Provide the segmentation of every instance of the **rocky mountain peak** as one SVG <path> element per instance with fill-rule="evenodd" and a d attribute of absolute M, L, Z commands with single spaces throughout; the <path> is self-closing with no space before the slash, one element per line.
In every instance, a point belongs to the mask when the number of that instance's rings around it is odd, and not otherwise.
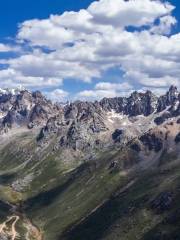
<path fill-rule="evenodd" d="M 161 124 L 169 118 L 179 116 L 180 109 L 179 102 L 179 93 L 176 87 L 171 86 L 169 90 L 165 95 L 158 97 L 150 91 L 147 91 L 143 93 L 135 91 L 128 97 L 105 98 L 100 101 L 91 102 L 83 101 L 77 101 L 61 106 L 63 105 L 54 104 L 44 96 L 39 90 L 32 93 L 26 90 L 20 90 L 16 95 L 3 93 L 0 97 L 0 131 L 3 133 L 14 127 L 26 126 L 30 129 L 36 127 L 42 128 L 39 139 L 47 138 L 55 133 L 59 135 L 59 145 L 64 146 L 73 146 L 73 149 L 81 148 L 82 149 L 94 146 L 99 145 L 103 142 L 109 142 L 108 144 L 113 141 L 113 133 L 122 132 L 118 142 L 124 141 L 124 139 L 129 139 L 129 136 L 135 136 L 146 129 L 157 124 Z M 168 107 L 168 112 L 163 111 Z"/>
<path fill-rule="evenodd" d="M 176 93 L 177 96 L 179 94 L 178 89 L 175 85 L 171 85 L 169 89 L 169 93 L 170 92 L 174 93 L 172 92 Z"/>
<path fill-rule="evenodd" d="M 165 95 L 159 97 L 158 102 L 158 104 L 157 111 L 160 112 L 164 110 L 169 106 L 173 105 L 175 102 L 179 100 L 180 96 L 180 94 L 177 88 L 178 87 L 176 87 L 172 85 L 169 89 Z"/>
<path fill-rule="evenodd" d="M 135 91 L 129 96 L 131 97 L 126 97 L 108 98 L 104 98 L 101 102 L 100 100 L 100 104 L 105 111 L 111 111 L 112 109 L 116 111 L 118 113 L 122 113 L 131 116 L 143 115 L 147 116 L 149 115 L 156 110 L 157 106 L 158 97 L 154 95 L 151 91 L 148 91 L 144 93 L 142 93 Z"/>
<path fill-rule="evenodd" d="M 4 89 L 0 88 L 0 96 L 5 95 L 16 95 L 20 93 L 20 92 L 24 90 L 25 89 L 21 86 L 18 87 L 13 89 L 14 88 L 6 88 Z"/>
<path fill-rule="evenodd" d="M 170 90 L 166 93 L 167 97 L 167 104 L 171 104 L 178 99 L 179 93 L 177 87 L 172 85 L 169 89 Z"/>
<path fill-rule="evenodd" d="M 159 98 L 150 91 L 144 92 L 146 93 L 134 92 L 128 97 L 105 98 L 100 101 L 90 102 L 76 101 L 72 103 L 65 105 L 61 114 L 49 120 L 46 125 L 41 131 L 39 140 L 40 138 L 43 143 L 43 138 L 47 143 L 55 133 L 59 140 L 57 143 L 57 148 L 71 148 L 80 151 L 87 151 L 87 149 L 92 149 L 102 147 L 103 145 L 120 144 L 124 143 L 146 131 L 152 127 L 162 123 L 170 118 L 179 116 L 179 107 L 174 105 L 174 99 L 171 104 L 167 101 L 168 97 L 172 99 L 174 95 L 177 97 L 176 88 L 170 88 L 170 93 L 164 95 Z M 161 103 L 171 108 L 166 116 L 163 115 L 163 119 L 161 119 L 163 111 L 158 112 L 158 109 Z M 152 143 L 156 139 L 152 138 Z"/>
<path fill-rule="evenodd" d="M 27 126 L 31 128 L 34 126 L 39 126 L 46 122 L 50 116 L 52 116 L 57 111 L 57 107 L 44 97 L 41 92 L 37 91 L 32 93 L 25 89 L 10 90 L 9 88 L 9 90 L 1 91 L 0 100 L 0 132 L 2 133 L 6 132 L 10 128 L 18 126 Z"/>

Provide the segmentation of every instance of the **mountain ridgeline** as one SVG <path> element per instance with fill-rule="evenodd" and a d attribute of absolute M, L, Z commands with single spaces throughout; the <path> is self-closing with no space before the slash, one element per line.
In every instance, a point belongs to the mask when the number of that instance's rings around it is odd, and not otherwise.
<path fill-rule="evenodd" d="M 149 91 L 142 93 L 134 92 L 128 97 L 105 98 L 100 101 L 91 102 L 79 101 L 65 104 L 53 103 L 40 92 L 30 92 L 26 90 L 0 90 L 0 228 L 0 239 L 7 239 L 13 235 L 16 226 L 16 236 L 23 240 L 43 239 L 48 240 L 174 240 L 180 239 L 180 209 L 179 205 L 180 195 L 180 94 L 176 86 L 171 86 L 165 94 L 159 97 Z"/>

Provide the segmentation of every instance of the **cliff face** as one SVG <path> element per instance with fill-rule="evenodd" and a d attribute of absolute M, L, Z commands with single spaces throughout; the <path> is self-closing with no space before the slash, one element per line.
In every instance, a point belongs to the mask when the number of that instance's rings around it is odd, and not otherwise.
<path fill-rule="evenodd" d="M 14 127 L 23 127 L 25 126 L 30 128 L 35 126 L 39 126 L 47 121 L 49 117 L 56 113 L 58 109 L 58 108 L 49 101 L 39 92 L 38 91 L 33 93 L 29 92 L 26 90 L 22 90 L 20 91 L 5 91 L 2 93 L 0 93 L 0 112 L 1 116 L 0 121 L 0 125 L 1 133 L 5 132 Z"/>
<path fill-rule="evenodd" d="M 98 102 L 87 102 L 77 101 L 66 105 L 54 104 L 48 100 L 39 92 L 32 93 L 25 90 L 15 91 L 0 91 L 0 127 L 1 131 L 0 142 L 0 203 L 2 207 L 0 211 L 0 219 L 5 221 L 14 210 L 18 218 L 18 234 L 23 239 L 27 238 L 28 229 L 24 229 L 27 223 L 25 216 L 31 220 L 45 240 L 130 240 L 136 236 L 136 240 L 165 239 L 177 240 L 180 234 L 179 230 L 180 148 L 180 95 L 176 87 L 171 87 L 164 96 L 158 97 L 149 91 L 145 93 L 133 92 L 129 98 L 106 98 Z"/>
<path fill-rule="evenodd" d="M 102 147 L 116 143 L 125 143 L 134 138 L 146 132 L 151 128 L 161 124 L 172 117 L 177 118 L 180 113 L 180 95 L 176 87 L 172 86 L 167 93 L 159 98 L 149 91 L 145 93 L 138 93 L 136 92 L 132 93 L 130 97 L 126 98 L 112 98 L 110 99 L 106 98 L 98 102 L 90 103 L 92 102 L 82 102 L 78 101 L 65 106 L 62 113 L 49 119 L 45 127 L 42 128 L 39 138 L 41 142 L 50 140 L 52 134 L 56 133 L 59 140 L 59 144 L 58 148 L 67 147 L 73 148 L 75 150 L 82 150 L 102 148 Z"/>

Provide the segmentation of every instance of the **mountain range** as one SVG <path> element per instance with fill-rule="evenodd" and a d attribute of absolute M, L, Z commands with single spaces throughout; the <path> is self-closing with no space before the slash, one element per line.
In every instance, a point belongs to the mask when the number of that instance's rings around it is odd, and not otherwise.
<path fill-rule="evenodd" d="M 163 96 L 157 96 L 150 91 L 142 92 L 134 92 L 128 97 L 105 98 L 100 101 L 89 102 L 79 101 L 63 104 L 50 102 L 40 91 L 32 92 L 25 89 L 0 89 L 0 227 L 0 239 L 13 239 L 17 237 L 22 240 L 122 240 L 180 240 L 180 210 L 179 206 L 180 194 L 180 93 L 175 86 L 171 86 Z"/>

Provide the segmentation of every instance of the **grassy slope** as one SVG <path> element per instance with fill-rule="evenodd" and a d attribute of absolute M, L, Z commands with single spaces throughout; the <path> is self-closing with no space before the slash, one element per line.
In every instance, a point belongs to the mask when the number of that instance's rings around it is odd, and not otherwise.
<path fill-rule="evenodd" d="M 69 227 L 80 220 L 87 215 L 95 208 L 106 200 L 115 190 L 118 186 L 126 181 L 126 176 L 118 172 L 114 173 L 110 173 L 109 166 L 112 156 L 114 159 L 114 153 L 112 152 L 101 155 L 97 162 L 85 163 L 80 164 L 78 159 L 74 162 L 65 163 L 61 158 L 61 152 L 53 152 L 51 146 L 41 152 L 41 148 L 37 151 L 35 147 L 35 137 L 24 134 L 17 138 L 10 143 L 1 150 L 0 159 L 0 166 L 1 170 L 0 181 L 1 181 L 0 194 L 1 199 L 13 203 L 20 203 L 25 206 L 25 210 L 32 220 L 45 231 L 45 239 L 51 240 L 55 239 Z M 17 179 L 21 179 L 32 173 L 36 176 L 35 177 L 22 192 L 13 191 L 10 184 Z"/>
<path fill-rule="evenodd" d="M 26 211 L 36 224 L 47 230 L 46 237 L 50 240 L 64 231 L 67 227 L 80 219 L 87 214 L 100 203 L 106 199 L 116 186 L 116 182 L 124 178 L 119 175 L 109 175 L 107 170 L 111 154 L 110 152 L 107 157 L 102 156 L 97 166 L 96 162 L 88 163 L 84 163 L 80 165 L 81 161 L 77 158 L 75 162 L 70 161 L 65 163 L 61 157 L 61 152 L 56 152 L 52 151 L 52 146 L 48 146 L 45 150 L 37 149 L 35 143 L 35 135 L 25 134 L 20 135 L 14 139 L 0 150 L 0 199 L 15 204 L 23 203 L 26 207 Z M 20 193 L 11 189 L 11 183 L 15 181 L 23 178 L 33 173 L 34 177 L 29 183 Z M 52 145 L 54 145 L 53 140 Z"/>
<path fill-rule="evenodd" d="M 66 177 L 66 181 L 59 182 L 59 185 L 55 188 L 36 196 L 36 197 L 31 199 L 26 203 L 27 207 L 27 211 L 33 220 L 45 230 L 45 239 L 51 240 L 58 239 L 61 234 L 68 228 L 72 226 L 77 223 L 85 217 L 94 209 L 108 199 L 111 194 L 121 185 L 124 185 L 127 181 L 127 176 L 119 172 L 113 173 L 108 169 L 111 158 L 109 154 L 108 156 L 102 156 L 98 161 L 98 167 L 95 162 L 83 164 L 75 170 L 68 174 L 70 175 Z"/>
<path fill-rule="evenodd" d="M 73 162 L 65 163 L 61 157 L 61 152 L 53 152 L 51 144 L 44 151 L 36 148 L 34 135 L 24 134 L 4 148 L 0 150 L 0 167 L 1 171 L 0 176 L 0 199 L 4 201 L 17 202 L 22 202 L 26 213 L 34 222 L 38 226 L 44 231 L 45 240 L 56 240 L 60 239 L 73 240 L 95 240 L 99 239 L 110 240 L 128 240 L 130 239 L 149 240 L 162 232 L 166 231 L 165 235 L 172 234 L 180 234 L 178 228 L 179 220 L 178 216 L 174 225 L 164 220 L 180 207 L 178 207 L 179 194 L 175 195 L 173 205 L 168 211 L 158 214 L 150 207 L 150 201 L 162 192 L 172 191 L 177 194 L 180 186 L 180 160 L 177 154 L 168 155 L 163 152 L 159 168 L 155 170 L 150 170 L 140 174 L 127 173 L 124 169 L 139 161 L 136 156 L 126 151 L 112 152 L 100 154 L 97 160 L 89 163 L 81 163 L 80 158 Z M 32 173 L 36 176 L 21 193 L 12 191 L 10 187 L 11 182 Z M 116 161 L 120 162 L 118 169 L 110 169 L 109 167 L 112 161 Z M 0 216 L 4 217 L 5 213 L 2 208 L 0 212 Z M 170 239 L 157 237 L 153 239 Z M 129 186 L 126 190 L 122 190 L 125 186 Z M 29 159 L 26 165 L 22 164 Z"/>
<path fill-rule="evenodd" d="M 180 235 L 180 212 L 179 208 L 180 194 L 179 190 L 180 188 L 180 159 L 177 157 L 176 161 L 168 163 L 161 165 L 158 170 L 147 171 L 137 177 L 135 182 L 129 188 L 129 189 L 121 193 L 117 193 L 107 202 L 81 224 L 76 227 L 71 231 L 69 231 L 62 237 L 59 239 L 74 240 L 95 240 L 99 239 L 108 240 L 135 240 L 133 239 L 143 240 L 164 239 L 171 240 L 179 239 Z M 151 201 L 163 192 L 173 192 L 173 202 L 167 211 L 158 212 L 151 208 Z M 163 163 L 165 159 L 161 159 Z"/>

